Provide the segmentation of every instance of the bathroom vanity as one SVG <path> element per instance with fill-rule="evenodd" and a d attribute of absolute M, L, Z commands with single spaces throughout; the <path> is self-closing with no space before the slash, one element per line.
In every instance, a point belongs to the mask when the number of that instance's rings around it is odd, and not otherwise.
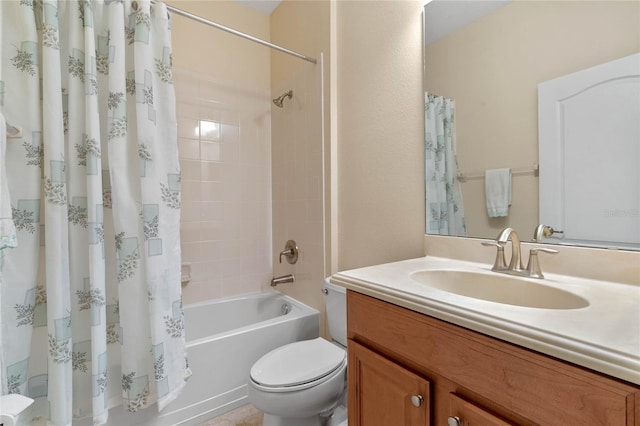
<path fill-rule="evenodd" d="M 554 306 L 526 306 L 527 294 L 522 295 L 524 302 L 495 303 L 490 293 L 462 296 L 432 285 L 440 278 L 424 271 L 448 272 L 472 279 L 476 273 L 480 284 L 484 274 L 490 282 L 492 276 L 486 265 L 435 258 L 423 258 L 338 273 L 331 280 L 348 288 L 349 424 L 357 426 L 396 425 L 640 425 L 640 337 L 638 320 L 640 287 L 606 283 L 553 275 L 546 280 L 524 280 L 525 284 L 535 289 L 533 299 L 545 300 L 546 288 L 567 292 L 576 297 Z M 576 304 L 581 298 L 586 304 Z"/>

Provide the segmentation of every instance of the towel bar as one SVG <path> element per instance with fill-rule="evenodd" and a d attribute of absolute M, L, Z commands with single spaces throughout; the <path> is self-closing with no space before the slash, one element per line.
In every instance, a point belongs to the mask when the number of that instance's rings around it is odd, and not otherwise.
<path fill-rule="evenodd" d="M 512 176 L 518 176 L 533 175 L 538 178 L 539 174 L 539 165 L 535 163 L 532 167 L 520 168 L 511 168 Z M 484 179 L 486 173 L 477 171 L 476 172 L 470 173 L 459 172 L 457 175 L 458 182 L 466 182 L 467 180 Z"/>

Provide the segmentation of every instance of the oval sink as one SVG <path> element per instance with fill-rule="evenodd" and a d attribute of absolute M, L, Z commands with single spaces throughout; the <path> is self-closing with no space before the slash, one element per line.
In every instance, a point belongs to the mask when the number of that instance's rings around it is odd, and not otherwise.
<path fill-rule="evenodd" d="M 413 280 L 433 288 L 466 297 L 498 303 L 532 308 L 555 309 L 579 309 L 589 306 L 589 302 L 585 299 L 570 292 L 552 287 L 530 280 L 525 280 L 515 277 L 494 273 L 489 274 L 466 271 L 448 270 L 425 270 L 412 273 L 411 277 Z"/>

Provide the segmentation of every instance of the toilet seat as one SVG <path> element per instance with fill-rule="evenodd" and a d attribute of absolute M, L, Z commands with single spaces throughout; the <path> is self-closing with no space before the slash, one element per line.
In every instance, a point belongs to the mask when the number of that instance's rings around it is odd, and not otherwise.
<path fill-rule="evenodd" d="M 280 347 L 268 353 L 259 359 L 251 368 L 250 377 L 254 385 L 263 390 L 271 392 L 284 392 L 304 389 L 318 385 L 340 373 L 346 364 L 346 354 L 345 350 L 321 338 L 296 342 Z"/>

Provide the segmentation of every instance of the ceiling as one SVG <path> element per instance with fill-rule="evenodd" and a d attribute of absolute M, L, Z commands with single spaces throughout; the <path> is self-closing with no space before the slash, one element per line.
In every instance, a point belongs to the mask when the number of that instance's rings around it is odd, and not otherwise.
<path fill-rule="evenodd" d="M 425 42 L 428 44 L 456 30 L 506 4 L 512 0 L 433 0 L 428 2 L 425 6 L 426 17 L 425 18 Z M 260 12 L 269 15 L 278 7 L 282 0 L 235 0 L 235 1 Z"/>
<path fill-rule="evenodd" d="M 253 9 L 269 15 L 276 9 L 279 4 L 280 4 L 281 0 L 234 0 L 237 2 L 247 6 Z"/>
<path fill-rule="evenodd" d="M 494 10 L 509 3 L 510 0 L 433 0 L 425 5 L 425 44 L 429 44 L 450 33 L 488 14 Z"/>

